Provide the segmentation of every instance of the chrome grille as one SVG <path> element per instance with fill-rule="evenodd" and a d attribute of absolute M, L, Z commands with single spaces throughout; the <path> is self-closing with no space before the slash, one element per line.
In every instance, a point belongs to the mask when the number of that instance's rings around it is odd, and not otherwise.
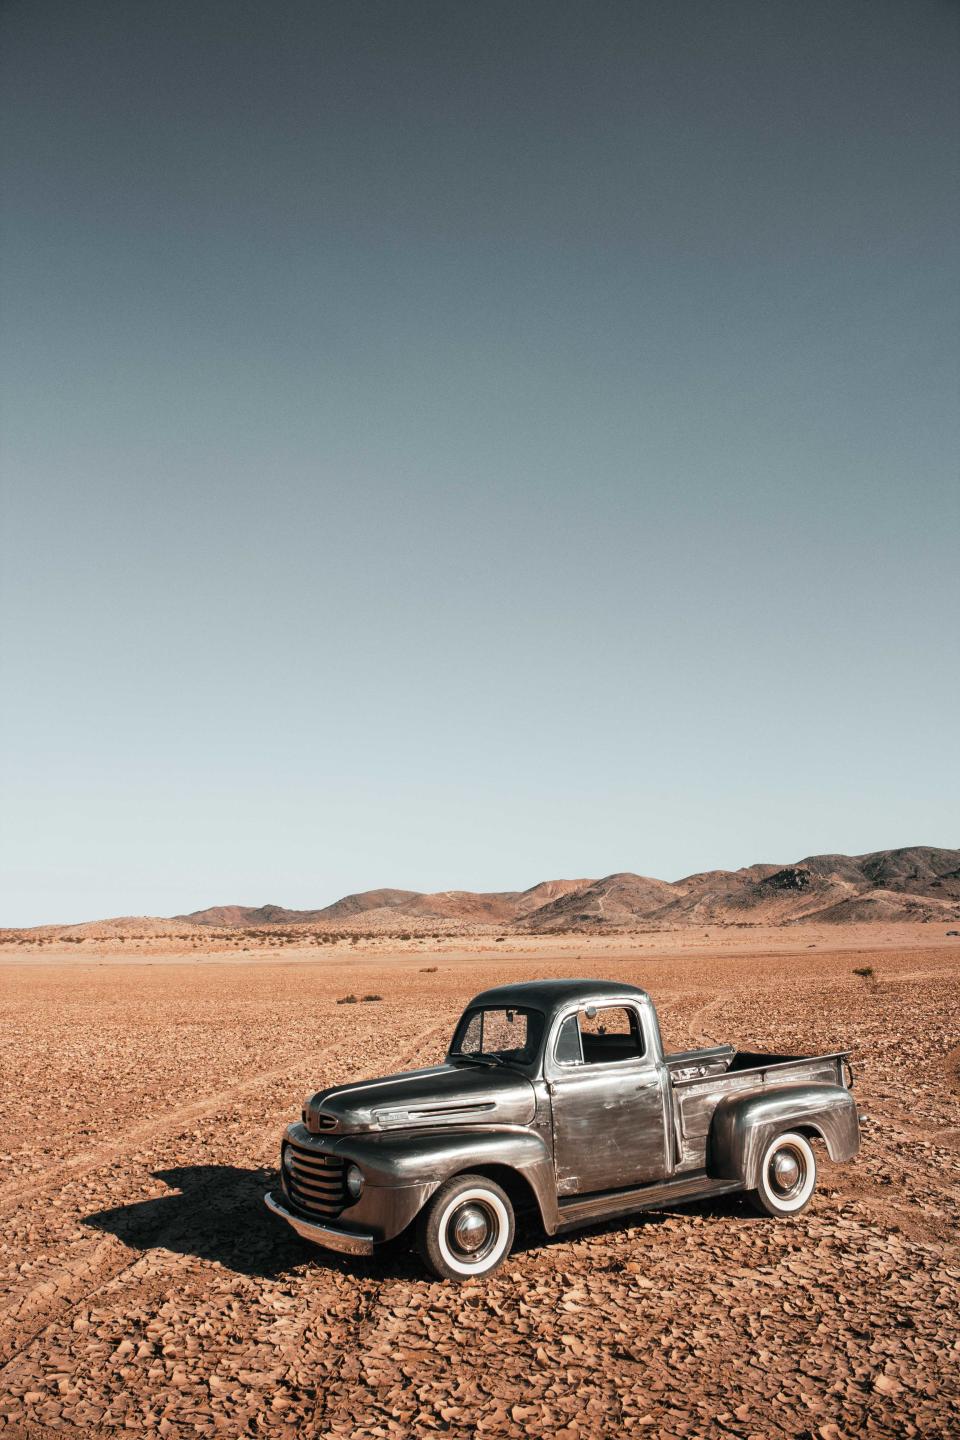
<path fill-rule="evenodd" d="M 337 1156 L 300 1149 L 288 1144 L 286 1155 L 288 1166 L 285 1176 L 290 1198 L 300 1209 L 329 1218 L 338 1216 L 344 1208 L 347 1199 L 344 1184 L 344 1161 Z"/>

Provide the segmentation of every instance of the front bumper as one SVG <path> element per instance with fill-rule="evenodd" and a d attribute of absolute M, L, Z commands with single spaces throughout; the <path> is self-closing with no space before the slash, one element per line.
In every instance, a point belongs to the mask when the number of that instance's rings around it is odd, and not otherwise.
<path fill-rule="evenodd" d="M 336 1252 L 354 1255 L 372 1255 L 375 1243 L 373 1234 L 349 1232 L 331 1225 L 319 1223 L 302 1217 L 288 1207 L 283 1198 L 272 1192 L 267 1192 L 263 1201 L 270 1212 L 284 1220 L 302 1238 Z"/>

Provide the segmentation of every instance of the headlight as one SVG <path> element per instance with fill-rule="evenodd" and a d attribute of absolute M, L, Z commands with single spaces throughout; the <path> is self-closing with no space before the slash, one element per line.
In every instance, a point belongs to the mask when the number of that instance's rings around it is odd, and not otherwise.
<path fill-rule="evenodd" d="M 281 1157 L 281 1168 L 288 1174 L 293 1174 L 293 1151 L 291 1146 L 284 1146 Z"/>
<path fill-rule="evenodd" d="M 345 1176 L 346 1189 L 354 1201 L 360 1198 L 364 1185 L 364 1176 L 361 1170 L 355 1164 L 350 1164 L 347 1168 Z"/>

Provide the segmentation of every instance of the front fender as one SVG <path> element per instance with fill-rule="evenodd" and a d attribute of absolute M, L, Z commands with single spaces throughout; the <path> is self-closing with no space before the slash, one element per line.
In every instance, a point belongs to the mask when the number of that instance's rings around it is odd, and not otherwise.
<path fill-rule="evenodd" d="M 790 1130 L 817 1136 L 825 1142 L 830 1159 L 838 1161 L 848 1160 L 858 1153 L 860 1138 L 857 1107 L 851 1092 L 839 1085 L 807 1083 L 774 1087 L 742 1097 L 733 1094 L 722 1099 L 714 1111 L 707 1146 L 707 1170 L 714 1178 L 740 1181 L 745 1189 L 756 1188 L 761 1157 L 770 1141 L 780 1133 Z"/>
<path fill-rule="evenodd" d="M 370 1229 L 378 1240 L 392 1238 L 408 1225 L 431 1196 L 447 1180 L 457 1174 L 496 1166 L 519 1173 L 529 1184 L 546 1224 L 557 1207 L 552 1157 L 542 1135 L 522 1127 L 506 1126 L 460 1130 L 438 1129 L 331 1137 L 313 1137 L 302 1124 L 291 1125 L 286 1134 L 299 1146 L 333 1152 L 360 1167 L 366 1182 L 359 1200 L 342 1212 L 342 1221 Z"/>

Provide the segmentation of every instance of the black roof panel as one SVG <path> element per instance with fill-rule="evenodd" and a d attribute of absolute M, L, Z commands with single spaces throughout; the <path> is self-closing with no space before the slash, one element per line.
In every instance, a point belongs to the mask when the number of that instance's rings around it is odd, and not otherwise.
<path fill-rule="evenodd" d="M 584 1001 L 626 996 L 648 998 L 645 991 L 629 983 L 606 980 L 582 978 L 546 979 L 497 986 L 481 992 L 470 1001 L 468 1008 L 483 1006 L 506 1006 L 525 1007 L 550 1013 L 572 1001 Z"/>

